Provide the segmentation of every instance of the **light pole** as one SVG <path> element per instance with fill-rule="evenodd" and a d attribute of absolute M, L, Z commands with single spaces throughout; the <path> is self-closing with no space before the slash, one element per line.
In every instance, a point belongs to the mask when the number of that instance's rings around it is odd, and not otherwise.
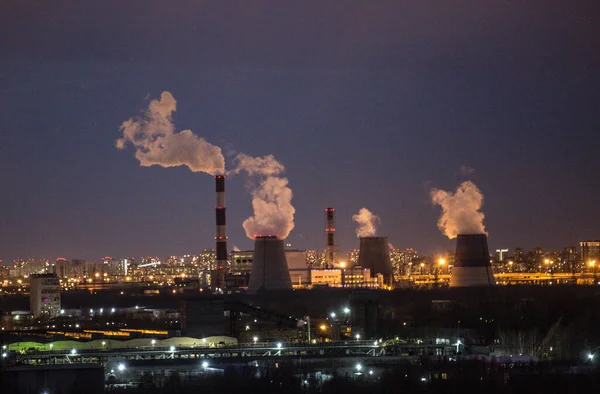
<path fill-rule="evenodd" d="M 442 257 L 440 257 L 438 261 L 438 267 L 436 267 L 436 279 L 435 277 L 436 286 L 440 287 L 439 286 L 439 274 L 446 262 L 446 260 Z"/>
<path fill-rule="evenodd" d="M 596 270 L 596 261 L 594 260 L 590 261 L 588 262 L 590 263 L 588 263 L 591 269 L 592 268 L 593 270 L 593 284 L 595 284 L 597 283 Z"/>

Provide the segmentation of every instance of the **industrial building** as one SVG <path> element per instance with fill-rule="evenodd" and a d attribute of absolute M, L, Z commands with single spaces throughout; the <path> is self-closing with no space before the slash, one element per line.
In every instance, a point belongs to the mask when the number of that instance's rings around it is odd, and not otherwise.
<path fill-rule="evenodd" d="M 30 278 L 31 285 L 30 292 L 30 310 L 35 317 L 52 318 L 56 317 L 59 313 L 61 308 L 60 289 L 60 283 L 56 274 L 33 274 Z"/>
<path fill-rule="evenodd" d="M 588 264 L 592 261 L 596 261 L 600 265 L 600 241 L 580 241 L 581 255 L 581 260 L 584 264 Z"/>

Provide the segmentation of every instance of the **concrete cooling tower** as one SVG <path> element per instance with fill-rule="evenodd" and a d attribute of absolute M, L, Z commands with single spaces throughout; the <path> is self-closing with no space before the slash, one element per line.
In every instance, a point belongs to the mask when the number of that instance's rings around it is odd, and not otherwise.
<path fill-rule="evenodd" d="M 364 268 L 370 268 L 372 277 L 378 274 L 383 274 L 385 285 L 391 285 L 393 280 L 393 273 L 387 237 L 361 237 L 360 242 L 359 257 L 358 264 Z"/>
<path fill-rule="evenodd" d="M 450 287 L 473 287 L 492 286 L 496 283 L 494 278 L 490 261 L 487 239 L 487 235 L 483 234 L 462 234 L 457 236 L 455 256 L 455 261 L 450 283 Z"/>
<path fill-rule="evenodd" d="M 292 290 L 292 286 L 285 253 L 284 244 L 284 240 L 278 238 L 274 236 L 256 236 L 251 273 L 248 288 L 248 292 L 253 294 L 259 291 Z"/>

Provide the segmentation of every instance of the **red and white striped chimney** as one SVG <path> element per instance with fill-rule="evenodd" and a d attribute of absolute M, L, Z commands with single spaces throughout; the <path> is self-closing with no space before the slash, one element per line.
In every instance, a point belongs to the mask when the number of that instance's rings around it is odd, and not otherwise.
<path fill-rule="evenodd" d="M 216 280 L 213 286 L 219 288 L 225 288 L 225 283 L 224 278 L 227 265 L 227 246 L 226 223 L 225 190 L 225 176 L 221 175 L 215 175 L 216 187 L 216 268 Z"/>
<path fill-rule="evenodd" d="M 335 222 L 334 217 L 335 209 L 331 207 L 325 208 L 326 226 L 325 232 L 327 236 L 326 257 L 326 264 L 329 268 L 333 267 L 335 260 L 335 244 L 334 240 L 335 236 Z"/>

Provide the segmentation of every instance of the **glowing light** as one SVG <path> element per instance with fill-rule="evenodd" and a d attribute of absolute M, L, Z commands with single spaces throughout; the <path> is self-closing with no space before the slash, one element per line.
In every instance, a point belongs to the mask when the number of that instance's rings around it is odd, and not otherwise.
<path fill-rule="evenodd" d="M 282 348 L 282 344 L 281 343 L 277 343 L 277 348 L 280 349 Z"/>
<path fill-rule="evenodd" d="M 327 327 L 325 324 L 321 324 L 323 325 L 320 325 L 320 329 L 324 331 L 328 328 Z"/>
<path fill-rule="evenodd" d="M 169 350 L 171 351 L 169 352 L 175 352 L 176 348 L 174 346 L 170 346 Z"/>
<path fill-rule="evenodd" d="M 77 353 L 76 349 L 72 349 L 71 351 L 71 355 L 76 355 Z"/>
<path fill-rule="evenodd" d="M 355 336 L 358 341 L 360 338 L 360 334 L 356 334 L 356 336 Z"/>
<path fill-rule="evenodd" d="M 253 342 L 256 343 L 258 341 L 258 337 L 254 336 L 253 338 Z"/>
<path fill-rule="evenodd" d="M 202 368 L 206 369 L 208 367 L 208 363 L 207 361 L 203 361 L 202 364 Z"/>
<path fill-rule="evenodd" d="M 118 364 L 118 370 L 122 372 L 123 371 L 124 371 L 126 367 L 125 366 L 123 363 L 119 363 L 121 364 Z"/>
<path fill-rule="evenodd" d="M 362 366 L 359 362 L 357 365 L 356 363 L 356 369 L 357 371 L 361 371 L 362 370 Z"/>
<path fill-rule="evenodd" d="M 346 314 L 350 313 L 350 309 L 347 307 L 345 307 L 343 311 L 344 311 L 345 315 Z"/>
<path fill-rule="evenodd" d="M 438 263 L 440 265 L 444 265 L 446 262 L 447 261 L 443 258 L 439 258 Z"/>

